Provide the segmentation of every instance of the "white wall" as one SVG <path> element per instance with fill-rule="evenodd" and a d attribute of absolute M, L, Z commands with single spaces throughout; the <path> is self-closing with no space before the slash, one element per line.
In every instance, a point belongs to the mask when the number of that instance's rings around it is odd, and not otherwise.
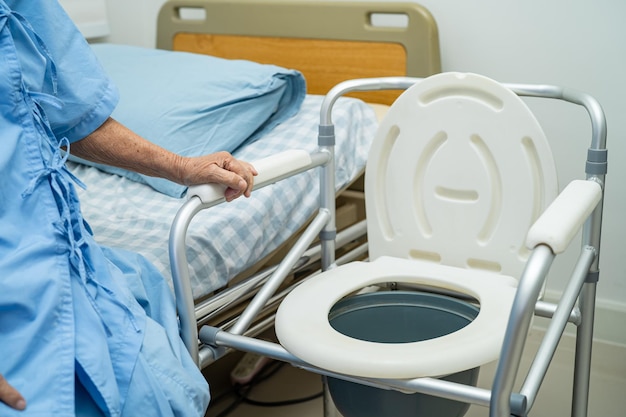
<path fill-rule="evenodd" d="M 104 39 L 109 42 L 134 45 L 148 47 L 155 47 L 156 41 L 156 22 L 159 9 L 166 0 L 134 0 L 130 1 L 118 0 L 107 0 L 107 10 L 110 21 L 111 35 Z"/>
<path fill-rule="evenodd" d="M 626 84 L 624 71 L 626 67 L 626 2 L 619 0 L 530 0 L 520 1 L 484 0 L 422 0 L 421 4 L 430 10 L 438 23 L 444 71 L 454 70 L 481 73 L 502 82 L 555 84 L 587 92 L 598 98 L 605 110 L 608 124 L 609 172 L 607 178 L 601 270 L 601 280 L 598 287 L 600 314 L 611 318 L 606 326 L 598 325 L 600 335 L 626 344 L 626 249 L 623 240 L 626 230 Z M 549 136 L 559 138 L 555 151 L 562 186 L 574 178 L 584 178 L 584 159 L 590 136 L 590 130 L 583 109 L 563 103 L 540 103 L 535 99 L 528 101 Z M 157 11 L 165 0 L 107 0 L 112 33 L 108 41 L 150 47 L 155 45 Z M 557 263 L 554 268 L 554 276 L 548 285 L 548 291 L 561 285 L 568 273 L 577 248 L 568 252 L 569 264 Z"/>
<path fill-rule="evenodd" d="M 606 113 L 608 130 L 609 170 L 607 177 L 601 259 L 600 266 L 601 274 L 598 289 L 599 306 L 596 336 L 626 345 L 626 246 L 622 240 L 626 235 L 626 82 L 624 71 L 626 67 L 626 27 L 622 16 L 626 15 L 626 2 L 619 0 L 550 0 L 503 1 L 499 0 L 424 0 L 420 3 L 428 8 L 438 22 L 442 54 L 442 69 L 477 72 L 503 82 L 554 84 L 587 92 L 599 100 Z M 549 137 L 560 139 L 554 148 L 561 186 L 574 178 L 584 178 L 584 158 L 591 132 L 582 109 L 565 103 L 538 103 L 535 98 L 529 102 Z M 559 288 L 565 280 L 578 248 L 569 249 L 566 260 L 571 263 L 561 262 L 555 265 L 547 290 Z"/>

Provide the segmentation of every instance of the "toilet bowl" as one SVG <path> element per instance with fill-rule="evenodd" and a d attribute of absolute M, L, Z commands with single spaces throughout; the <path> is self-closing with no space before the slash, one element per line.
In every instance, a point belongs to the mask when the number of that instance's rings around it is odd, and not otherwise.
<path fill-rule="evenodd" d="M 498 359 L 510 311 L 515 294 L 517 281 L 512 277 L 475 270 L 463 269 L 414 260 L 381 257 L 371 262 L 355 262 L 332 269 L 298 286 L 282 302 L 277 312 L 275 323 L 276 334 L 282 346 L 300 359 L 320 368 L 347 375 L 370 378 L 409 379 L 423 377 L 438 377 L 477 367 Z M 437 337 L 397 342 L 384 342 L 359 338 L 344 334 L 333 327 L 329 320 L 330 314 L 336 304 L 346 297 L 370 286 L 381 286 L 390 282 L 405 283 L 459 293 L 465 298 L 475 299 L 479 309 L 475 318 L 458 330 L 447 332 Z M 416 337 L 410 332 L 407 337 Z"/>
<path fill-rule="evenodd" d="M 335 304 L 329 315 L 329 321 L 332 327 L 341 333 L 357 339 L 383 343 L 407 343 L 436 338 L 463 328 L 475 318 L 478 313 L 478 308 L 468 302 L 448 296 L 424 292 L 394 291 L 381 291 L 347 297 Z M 418 393 L 409 394 L 363 385 L 334 378 L 327 378 L 327 385 L 335 405 L 343 417 L 378 417 L 384 415 L 397 417 L 410 416 L 415 417 L 424 416 L 461 417 L 468 410 L 469 404 Z M 478 377 L 479 368 L 473 368 L 442 377 L 442 379 L 468 385 L 475 385 Z"/>

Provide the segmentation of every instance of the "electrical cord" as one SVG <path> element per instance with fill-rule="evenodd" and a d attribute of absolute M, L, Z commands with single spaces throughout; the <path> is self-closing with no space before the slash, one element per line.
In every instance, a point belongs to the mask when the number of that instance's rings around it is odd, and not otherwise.
<path fill-rule="evenodd" d="M 256 406 L 268 407 L 272 407 L 285 406 L 297 404 L 310 401 L 317 398 L 321 397 L 323 394 L 323 392 L 319 392 L 310 396 L 293 399 L 287 400 L 267 402 L 255 400 L 249 398 L 245 396 L 247 394 L 236 393 L 242 397 L 245 403 Z"/>
<path fill-rule="evenodd" d="M 261 401 L 252 399 L 248 397 L 249 393 L 255 386 L 276 374 L 286 363 L 277 361 L 272 361 L 267 364 L 248 384 L 235 384 L 231 390 L 223 393 L 219 396 L 213 399 L 212 404 L 214 406 L 233 394 L 235 395 L 235 399 L 223 410 L 214 417 L 225 417 L 231 413 L 244 402 L 253 406 L 270 407 L 277 407 L 297 404 L 313 400 L 322 396 L 324 392 L 319 392 L 312 395 L 300 398 L 276 401 Z"/>

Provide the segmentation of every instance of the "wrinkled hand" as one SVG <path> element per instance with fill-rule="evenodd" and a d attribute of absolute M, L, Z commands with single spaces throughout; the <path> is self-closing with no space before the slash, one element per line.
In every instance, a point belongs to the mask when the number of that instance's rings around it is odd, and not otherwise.
<path fill-rule="evenodd" d="M 237 159 L 227 152 L 217 152 L 217 153 L 191 158 L 185 158 L 182 163 L 182 168 L 181 177 L 183 185 L 196 185 L 210 183 L 216 183 L 224 185 L 227 187 L 224 194 L 226 201 L 231 201 L 243 195 L 246 197 L 250 196 L 254 183 L 254 177 L 258 174 L 255 168 L 251 164 Z"/>
<path fill-rule="evenodd" d="M 19 392 L 8 383 L 4 377 L 0 373 L 0 401 L 6 404 L 10 407 L 18 410 L 22 410 L 26 408 L 26 403 L 24 399 Z"/>

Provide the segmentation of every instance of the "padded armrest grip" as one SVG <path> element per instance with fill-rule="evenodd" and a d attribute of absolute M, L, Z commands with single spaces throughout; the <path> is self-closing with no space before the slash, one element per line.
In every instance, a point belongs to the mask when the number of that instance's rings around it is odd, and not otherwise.
<path fill-rule="evenodd" d="M 600 185 L 594 181 L 574 180 L 563 190 L 531 227 L 527 235 L 526 244 L 528 248 L 532 249 L 540 244 L 548 245 L 555 254 L 562 253 L 568 246 L 572 239 L 595 208 L 602 196 L 602 190 Z"/>
<path fill-rule="evenodd" d="M 255 178 L 255 184 L 254 189 L 264 186 L 277 181 L 311 165 L 312 161 L 310 154 L 306 151 L 302 150 L 289 150 L 252 162 L 258 174 Z M 224 198 L 225 186 L 213 183 L 211 184 L 206 184 L 190 186 L 187 192 L 187 199 L 191 198 L 195 196 L 199 197 L 203 203 L 207 204 L 212 202 L 216 202 Z"/>
<path fill-rule="evenodd" d="M 253 162 L 252 165 L 257 169 L 258 174 L 255 178 L 255 187 L 274 182 L 300 170 L 310 165 L 312 161 L 310 154 L 306 151 L 302 150 L 288 150 Z"/>

